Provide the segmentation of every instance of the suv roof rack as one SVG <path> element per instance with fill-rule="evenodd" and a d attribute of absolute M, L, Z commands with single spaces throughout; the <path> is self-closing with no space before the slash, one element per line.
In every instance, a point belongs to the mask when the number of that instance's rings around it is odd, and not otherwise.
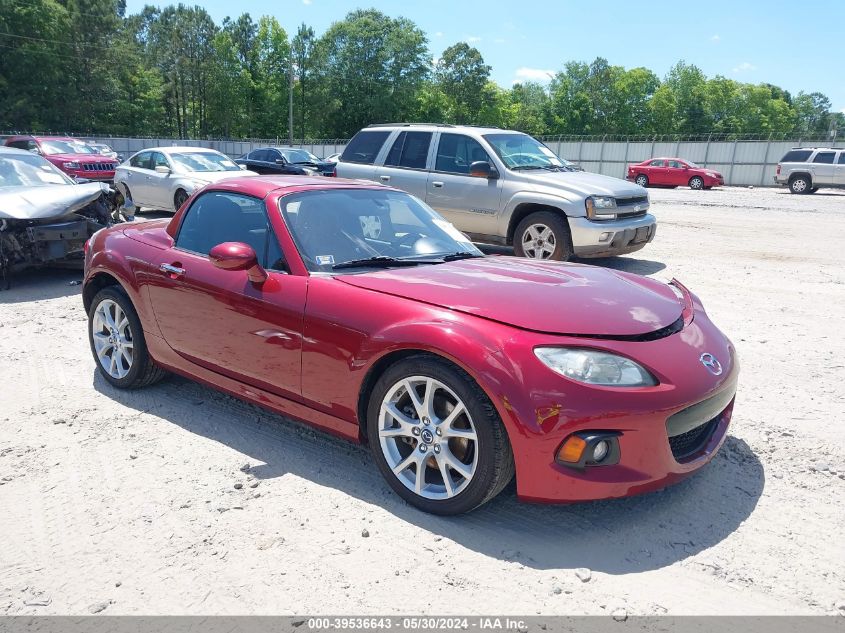
<path fill-rule="evenodd" d="M 434 123 L 416 122 L 414 123 L 381 123 L 371 124 L 367 126 L 367 128 L 376 127 L 400 127 L 423 126 L 445 127 L 449 128 L 456 127 L 451 124 L 438 123 Z"/>

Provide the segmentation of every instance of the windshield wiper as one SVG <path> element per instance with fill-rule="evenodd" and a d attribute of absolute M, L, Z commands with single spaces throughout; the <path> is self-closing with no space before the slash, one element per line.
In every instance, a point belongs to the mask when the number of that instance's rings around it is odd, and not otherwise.
<path fill-rule="evenodd" d="M 545 168 L 543 167 L 545 166 L 533 165 L 518 165 L 516 166 L 510 167 L 510 169 L 515 170 L 537 170 Z"/>
<path fill-rule="evenodd" d="M 346 261 L 333 265 L 332 269 L 339 269 L 361 267 L 379 267 L 402 266 L 410 266 L 422 264 L 428 264 L 439 263 L 439 260 L 423 260 L 401 259 L 388 256 L 375 256 L 375 257 Z"/>
<path fill-rule="evenodd" d="M 446 262 L 474 258 L 481 258 L 485 256 L 477 253 L 465 252 L 456 252 L 454 253 L 448 254 L 441 257 L 442 261 Z"/>

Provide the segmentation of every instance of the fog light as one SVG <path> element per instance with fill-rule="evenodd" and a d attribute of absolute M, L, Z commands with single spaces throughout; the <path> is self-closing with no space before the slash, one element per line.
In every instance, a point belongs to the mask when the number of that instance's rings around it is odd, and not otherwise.
<path fill-rule="evenodd" d="M 598 463 L 605 459 L 609 453 L 610 447 L 609 442 L 605 440 L 601 440 L 594 445 L 591 462 Z"/>
<path fill-rule="evenodd" d="M 611 238 L 612 234 L 611 232 L 603 232 L 599 237 L 599 242 L 605 242 L 609 240 Z"/>

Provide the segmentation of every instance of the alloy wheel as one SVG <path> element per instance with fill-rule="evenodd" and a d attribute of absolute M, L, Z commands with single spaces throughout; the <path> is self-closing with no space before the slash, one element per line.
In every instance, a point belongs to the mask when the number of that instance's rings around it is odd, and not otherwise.
<path fill-rule="evenodd" d="M 646 187 L 648 183 L 648 181 L 647 177 L 643 175 L 639 175 L 635 180 L 636 184 L 642 187 Z"/>
<path fill-rule="evenodd" d="M 104 299 L 97 305 L 92 322 L 92 336 L 96 355 L 104 370 L 113 378 L 122 379 L 128 374 L 133 365 L 134 347 L 132 332 L 127 315 L 116 302 L 110 299 Z"/>
<path fill-rule="evenodd" d="M 434 500 L 449 499 L 461 493 L 469 484 L 475 474 L 478 462 L 478 437 L 467 407 L 454 391 L 438 380 L 420 375 L 405 378 L 395 383 L 387 392 L 380 406 L 378 432 L 381 450 L 389 468 L 400 482 L 408 489 L 421 497 Z"/>
<path fill-rule="evenodd" d="M 531 224 L 524 232 L 521 239 L 522 247 L 525 257 L 543 260 L 550 258 L 555 250 L 557 242 L 554 232 L 547 226 L 543 224 Z"/>
<path fill-rule="evenodd" d="M 695 178 L 692 178 L 689 184 L 691 189 L 698 190 L 703 188 L 703 181 L 702 179 L 698 177 L 693 177 Z"/>

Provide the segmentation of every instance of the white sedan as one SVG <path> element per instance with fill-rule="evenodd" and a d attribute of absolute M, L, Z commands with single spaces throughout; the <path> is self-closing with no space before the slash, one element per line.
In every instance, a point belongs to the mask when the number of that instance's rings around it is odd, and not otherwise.
<path fill-rule="evenodd" d="M 145 149 L 135 154 L 116 168 L 114 181 L 116 187 L 127 199 L 131 199 L 138 208 L 155 209 L 176 212 L 194 191 L 210 183 L 232 177 L 257 174 L 242 168 L 225 155 L 214 150 L 198 147 L 160 147 Z"/>

